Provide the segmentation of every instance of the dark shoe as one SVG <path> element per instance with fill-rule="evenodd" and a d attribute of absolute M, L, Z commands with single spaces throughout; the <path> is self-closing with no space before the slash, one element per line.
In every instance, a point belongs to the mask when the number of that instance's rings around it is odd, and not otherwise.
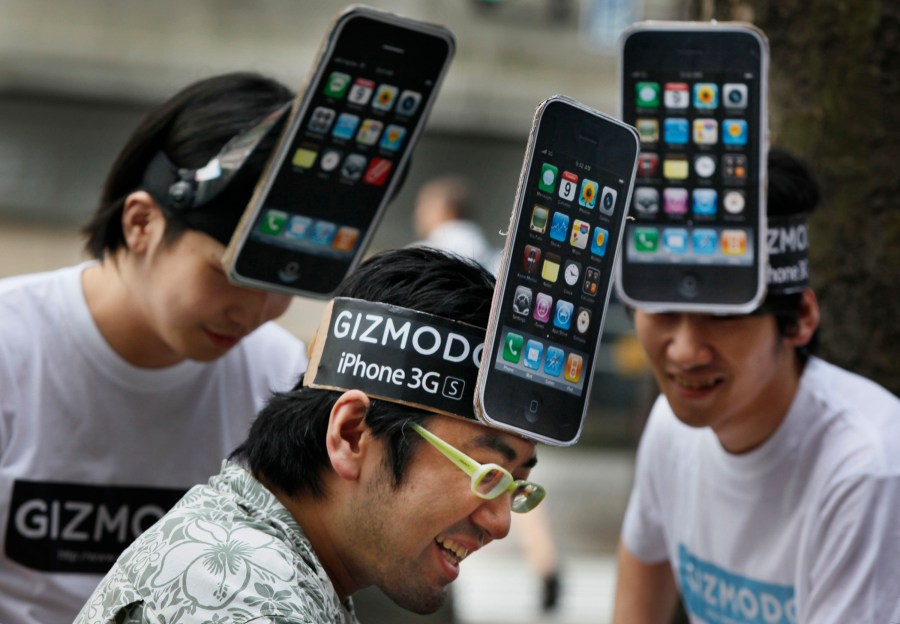
<path fill-rule="evenodd" d="M 543 578 L 542 612 L 550 612 L 556 609 L 558 602 L 560 585 L 559 572 L 554 572 Z"/>

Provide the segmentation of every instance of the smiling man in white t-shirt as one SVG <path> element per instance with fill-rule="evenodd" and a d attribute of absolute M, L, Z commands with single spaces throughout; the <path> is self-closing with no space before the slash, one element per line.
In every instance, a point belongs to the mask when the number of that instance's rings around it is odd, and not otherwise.
<path fill-rule="evenodd" d="M 740 316 L 716 316 L 711 314 L 635 312 L 635 328 L 662 393 L 654 405 L 640 443 L 634 487 L 622 529 L 614 621 L 620 624 L 667 623 L 679 596 L 692 622 L 709 624 L 900 622 L 900 401 L 881 386 L 814 357 L 820 309 L 803 270 L 784 270 L 778 249 L 772 249 L 768 297 L 756 313 Z M 816 207 L 820 193 L 805 166 L 786 152 L 772 149 L 769 160 L 768 227 L 790 234 L 806 233 L 802 215 Z"/>

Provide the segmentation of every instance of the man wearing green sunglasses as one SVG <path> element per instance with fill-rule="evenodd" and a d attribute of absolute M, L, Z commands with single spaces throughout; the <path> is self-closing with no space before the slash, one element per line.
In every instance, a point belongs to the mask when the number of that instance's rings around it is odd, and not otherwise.
<path fill-rule="evenodd" d="M 453 323 L 453 347 L 483 342 L 494 285 L 493 277 L 476 264 L 430 249 L 417 247 L 379 254 L 366 261 L 342 284 L 314 347 L 308 378 L 291 391 L 275 395 L 257 417 L 248 437 L 207 485 L 194 487 L 179 504 L 127 549 L 83 609 L 76 623 L 121 621 L 236 622 L 357 622 L 350 596 L 364 587 L 377 586 L 398 605 L 418 613 L 432 613 L 441 605 L 448 585 L 458 576 L 463 559 L 509 532 L 512 512 L 529 512 L 545 498 L 544 488 L 527 480 L 537 461 L 534 441 L 480 423 L 470 414 L 433 408 L 409 394 L 408 387 L 422 386 L 414 374 L 406 378 L 406 395 L 372 391 L 362 376 L 366 370 L 399 379 L 392 355 L 374 337 L 422 346 L 437 334 L 438 321 Z M 375 306 L 344 325 L 342 331 L 372 348 L 358 369 L 360 385 L 320 382 L 326 354 L 338 344 L 339 368 L 348 369 L 346 347 L 333 340 L 337 330 L 338 304 Z M 427 332 L 403 334 L 402 320 L 418 315 L 431 321 Z M 460 380 L 476 368 L 476 349 L 453 369 Z M 373 321 L 380 313 L 396 315 L 378 325 Z M 422 349 L 453 356 L 448 341 L 446 350 Z"/>
<path fill-rule="evenodd" d="M 542 486 L 525 480 L 517 480 L 503 467 L 493 463 L 481 464 L 415 422 L 411 422 L 410 427 L 425 439 L 471 478 L 471 491 L 482 499 L 492 500 L 505 493 L 511 494 L 511 510 L 518 513 L 525 513 L 535 508 L 545 498 L 546 492 Z"/>

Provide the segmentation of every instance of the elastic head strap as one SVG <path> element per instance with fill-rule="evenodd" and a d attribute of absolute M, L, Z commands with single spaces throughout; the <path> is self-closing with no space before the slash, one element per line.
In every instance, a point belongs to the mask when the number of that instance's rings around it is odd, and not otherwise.
<path fill-rule="evenodd" d="M 206 233 L 227 246 L 250 200 L 271 151 L 260 149 L 261 142 L 276 128 L 281 127 L 291 102 L 280 106 L 256 124 L 232 137 L 208 163 L 199 169 L 178 168 L 163 151 L 158 151 L 150 161 L 142 179 L 141 187 L 151 194 L 169 218 L 176 219 L 189 227 Z"/>

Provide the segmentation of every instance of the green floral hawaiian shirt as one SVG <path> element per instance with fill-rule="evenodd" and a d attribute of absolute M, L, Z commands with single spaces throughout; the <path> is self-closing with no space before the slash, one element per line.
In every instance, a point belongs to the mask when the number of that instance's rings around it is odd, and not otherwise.
<path fill-rule="evenodd" d="M 174 624 L 241 623 L 266 624 L 358 624 L 350 600 L 342 605 L 329 579 L 299 525 L 269 490 L 238 465 L 223 461 L 222 471 L 205 485 L 193 487 L 177 505 L 124 551 L 77 617 L 74 624 Z"/>

